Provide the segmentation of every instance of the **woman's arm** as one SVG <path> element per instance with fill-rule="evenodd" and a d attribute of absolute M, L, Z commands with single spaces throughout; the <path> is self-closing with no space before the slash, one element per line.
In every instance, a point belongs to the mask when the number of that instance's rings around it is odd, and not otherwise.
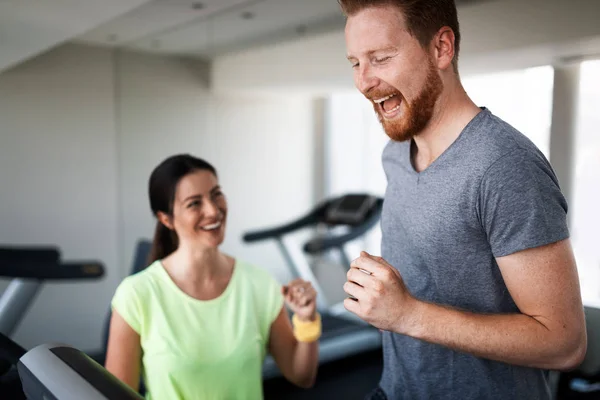
<path fill-rule="evenodd" d="M 141 360 L 141 346 L 139 334 L 133 330 L 117 311 L 113 309 L 110 325 L 109 338 L 107 348 L 107 354 L 105 364 L 105 368 L 115 376 L 136 391 L 139 391 Z"/>
<path fill-rule="evenodd" d="M 278 316 L 271 326 L 270 333 L 269 350 L 284 377 L 296 385 L 303 388 L 309 388 L 313 386 L 315 381 L 318 367 L 319 348 L 318 340 L 309 343 L 305 342 L 300 342 L 295 338 L 292 326 L 284 306 Z"/>

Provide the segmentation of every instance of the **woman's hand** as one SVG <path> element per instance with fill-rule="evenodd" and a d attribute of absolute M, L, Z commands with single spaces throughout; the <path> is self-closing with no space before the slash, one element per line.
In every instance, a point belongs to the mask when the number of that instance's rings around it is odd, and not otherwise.
<path fill-rule="evenodd" d="M 282 287 L 282 292 L 287 305 L 297 316 L 301 320 L 307 321 L 316 319 L 316 299 L 317 293 L 310 282 L 299 279 L 295 279 L 286 285 Z"/>
<path fill-rule="evenodd" d="M 290 321 L 286 307 L 282 307 L 278 316 L 272 324 L 271 329 L 268 349 L 280 370 L 289 381 L 302 388 L 308 388 L 314 385 L 318 368 L 319 354 L 319 341 L 299 341 L 295 335 L 294 324 L 300 321 Z M 317 323 L 316 299 L 317 294 L 311 283 L 297 278 L 281 288 L 287 308 L 294 312 L 296 318 L 310 327 Z"/>

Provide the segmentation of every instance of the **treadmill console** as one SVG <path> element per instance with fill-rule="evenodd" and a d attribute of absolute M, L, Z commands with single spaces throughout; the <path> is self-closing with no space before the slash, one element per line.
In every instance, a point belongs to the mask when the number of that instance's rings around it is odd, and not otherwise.
<path fill-rule="evenodd" d="M 341 197 L 332 203 L 332 204 L 326 211 L 326 221 L 331 224 L 358 225 L 362 223 L 366 220 L 376 201 L 376 197 L 374 196 L 359 194 L 350 194 Z"/>
<path fill-rule="evenodd" d="M 84 353 L 77 349 L 67 345 L 53 344 L 43 344 L 33 348 L 20 358 L 17 366 L 23 389 L 28 400 L 59 400 L 74 399 L 97 400 L 144 400 L 141 395 L 125 384 Z"/>

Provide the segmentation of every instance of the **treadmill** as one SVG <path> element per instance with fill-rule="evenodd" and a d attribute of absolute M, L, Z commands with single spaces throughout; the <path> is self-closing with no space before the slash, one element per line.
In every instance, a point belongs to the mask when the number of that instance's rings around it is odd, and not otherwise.
<path fill-rule="evenodd" d="M 66 281 L 93 280 L 101 278 L 104 274 L 104 267 L 99 262 L 88 261 L 64 263 L 60 261 L 60 251 L 54 247 L 0 247 L 0 278 L 13 279 L 0 298 L 0 392 L 2 398 L 40 400 L 92 399 L 100 400 L 115 399 L 144 399 L 140 395 L 124 384 L 84 353 L 71 346 L 62 344 L 44 344 L 27 351 L 9 338 L 16 328 L 45 281 Z"/>
<path fill-rule="evenodd" d="M 320 342 L 320 353 L 319 360 L 320 364 L 381 348 L 382 340 L 379 330 L 346 311 L 342 303 L 330 304 L 307 258 L 311 256 L 322 256 L 331 251 L 337 252 L 343 266 L 346 270 L 350 268 L 350 260 L 344 248 L 346 244 L 366 234 L 379 222 L 383 204 L 383 198 L 363 193 L 352 193 L 337 197 L 327 199 L 303 216 L 282 225 L 266 229 L 249 232 L 243 235 L 243 240 L 248 243 L 270 240 L 275 240 L 294 278 L 300 278 L 311 282 L 318 294 L 318 309 L 321 314 L 323 327 Z M 314 228 L 318 233 L 301 247 L 291 244 L 286 236 L 308 228 Z M 282 375 L 271 356 L 268 356 L 264 363 L 263 378 L 267 379 Z"/>

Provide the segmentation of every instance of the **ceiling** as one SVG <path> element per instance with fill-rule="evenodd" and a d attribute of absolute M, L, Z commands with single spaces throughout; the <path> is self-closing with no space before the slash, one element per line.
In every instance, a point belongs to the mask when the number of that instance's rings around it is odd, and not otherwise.
<path fill-rule="evenodd" d="M 244 48 L 342 29 L 345 22 L 336 0 L 0 0 L 0 72 L 67 41 L 164 54 L 210 58 Z M 456 0 L 459 7 L 474 3 L 501 0 Z"/>
<path fill-rule="evenodd" d="M 310 34 L 343 27 L 344 20 L 336 0 L 203 0 L 199 2 L 192 0 L 154 0 L 79 37 L 77 41 L 96 45 L 113 46 L 151 52 L 186 55 L 208 58 L 243 47 L 260 43 L 287 39 L 297 36 Z"/>
<path fill-rule="evenodd" d="M 164 54 L 173 54 L 209 58 L 232 51 L 262 44 L 292 39 L 301 36 L 311 35 L 342 28 L 345 22 L 336 0 L 154 0 L 79 37 L 77 41 L 97 45 L 112 46 Z M 491 0 L 457 0 L 459 6 Z"/>
<path fill-rule="evenodd" d="M 135 9 L 149 0 L 0 0 L 0 71 L 5 70 L 84 33 L 93 27 L 97 26 Z"/>

